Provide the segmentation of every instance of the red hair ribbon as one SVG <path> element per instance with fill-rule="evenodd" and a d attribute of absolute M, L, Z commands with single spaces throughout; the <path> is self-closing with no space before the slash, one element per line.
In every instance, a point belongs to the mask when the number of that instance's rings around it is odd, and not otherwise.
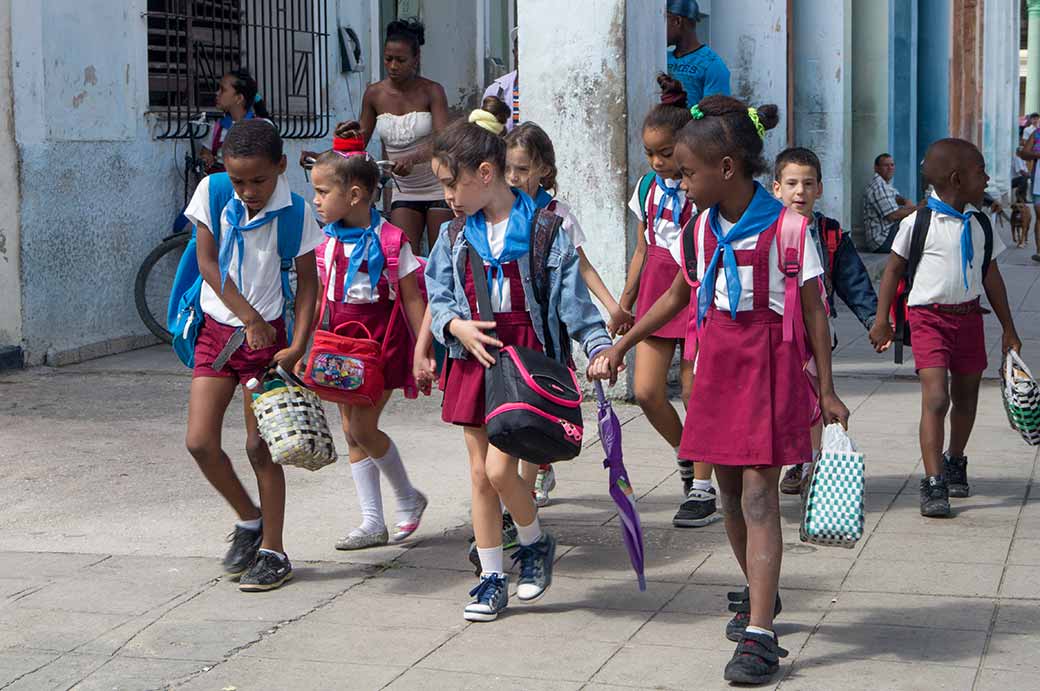
<path fill-rule="evenodd" d="M 358 135 L 357 136 L 341 137 L 334 137 L 333 142 L 333 150 L 342 155 L 365 154 L 365 143 L 362 136 Z"/>

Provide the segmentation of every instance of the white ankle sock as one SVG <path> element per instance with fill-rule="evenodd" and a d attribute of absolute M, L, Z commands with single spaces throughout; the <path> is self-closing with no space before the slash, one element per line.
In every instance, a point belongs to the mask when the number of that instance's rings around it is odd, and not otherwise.
<path fill-rule="evenodd" d="M 712 481 L 709 479 L 706 480 L 694 479 L 692 483 L 692 489 L 698 490 L 705 491 L 712 489 Z"/>
<path fill-rule="evenodd" d="M 759 627 L 747 626 L 745 631 L 748 633 L 761 635 L 765 635 L 770 637 L 775 638 L 775 634 L 773 631 L 764 629 Z"/>
<path fill-rule="evenodd" d="M 518 538 L 520 545 L 532 545 L 542 538 L 542 531 L 538 517 L 536 514 L 534 520 L 530 525 L 524 526 L 517 523 Z"/>
<path fill-rule="evenodd" d="M 503 554 L 503 547 L 501 544 L 491 548 L 477 548 L 483 576 L 493 574 L 504 575 L 503 563 L 504 559 Z"/>
<path fill-rule="evenodd" d="M 262 517 L 250 520 L 241 520 L 236 522 L 236 526 L 245 529 L 253 531 L 260 531 L 262 524 Z"/>
<path fill-rule="evenodd" d="M 357 492 L 363 520 L 361 524 L 355 532 L 361 534 L 366 535 L 378 532 L 385 528 L 381 495 L 379 467 L 369 457 L 350 465 Z"/>
<path fill-rule="evenodd" d="M 415 506 L 418 496 L 415 488 L 410 481 L 406 470 L 402 462 L 397 447 L 391 439 L 388 451 L 380 458 L 372 458 L 372 462 L 376 465 L 380 473 L 387 478 L 394 492 L 396 501 L 396 513 L 398 522 L 406 520 Z"/>

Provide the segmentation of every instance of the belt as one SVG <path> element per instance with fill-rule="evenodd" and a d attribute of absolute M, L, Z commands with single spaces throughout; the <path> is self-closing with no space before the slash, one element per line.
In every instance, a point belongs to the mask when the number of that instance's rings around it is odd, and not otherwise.
<path fill-rule="evenodd" d="M 939 304 L 937 303 L 924 306 L 926 308 L 941 313 L 948 314 L 963 315 L 975 313 L 988 313 L 988 311 L 981 307 L 980 301 L 977 297 L 975 300 L 969 302 L 957 304 Z"/>

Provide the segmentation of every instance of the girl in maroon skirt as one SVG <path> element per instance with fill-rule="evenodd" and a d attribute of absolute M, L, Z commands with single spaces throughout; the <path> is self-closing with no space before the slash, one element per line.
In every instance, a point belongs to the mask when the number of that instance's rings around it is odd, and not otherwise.
<path fill-rule="evenodd" d="M 636 249 L 630 263 L 626 285 L 620 300 L 621 308 L 630 312 L 634 306 L 636 319 L 641 318 L 668 288 L 680 270 L 671 252 L 677 247 L 682 229 L 696 213 L 696 206 L 680 186 L 680 173 L 674 154 L 676 134 L 691 118 L 680 82 L 660 74 L 661 103 L 654 107 L 644 120 L 642 136 L 651 171 L 641 180 L 628 205 L 640 222 Z M 655 429 L 675 451 L 682 484 L 682 499 L 672 523 L 677 527 L 701 527 L 719 520 L 711 465 L 697 463 L 677 457 L 683 428 L 682 420 L 669 400 L 667 380 L 677 345 L 682 351 L 688 317 L 684 310 L 636 345 L 634 388 L 635 398 Z M 693 385 L 693 362 L 681 360 L 680 371 L 683 404 L 687 405 Z"/>
<path fill-rule="evenodd" d="M 394 442 L 379 427 L 379 417 L 394 389 L 403 389 L 413 397 L 411 334 L 418 332 L 425 308 L 416 273 L 421 267 L 400 229 L 384 221 L 372 207 L 372 197 L 380 175 L 377 165 L 366 155 L 359 133 L 338 128 L 333 150 L 321 155 L 313 168 L 314 203 L 328 239 L 316 250 L 317 266 L 322 283 L 317 313 L 327 316 L 329 331 L 346 322 L 361 322 L 374 340 L 383 344 L 384 393 L 376 405 L 368 407 L 339 404 L 343 429 L 348 443 L 350 463 L 362 514 L 362 523 L 337 542 L 336 549 L 353 550 L 388 544 L 391 538 L 384 519 L 380 485 L 381 475 L 386 477 L 394 491 L 398 506 L 393 541 L 404 540 L 418 528 L 428 499 L 412 485 Z M 396 282 L 391 285 L 391 263 L 396 253 Z"/>
<path fill-rule="evenodd" d="M 683 233 L 693 233 L 694 275 L 686 275 L 693 263 L 681 242 L 676 258 L 685 267 L 665 293 L 621 341 L 590 364 L 589 377 L 615 379 L 628 350 L 687 308 L 700 343 L 696 358 L 697 392 L 690 402 L 679 457 L 713 463 L 722 495 L 727 535 L 749 587 L 730 594 L 730 609 L 736 613 L 725 634 L 739 644 L 725 671 L 725 680 L 741 683 L 765 683 L 779 670 L 779 658 L 786 656 L 773 631 L 773 618 L 779 610 L 778 585 L 783 545 L 780 526 L 778 482 L 781 466 L 799 462 L 809 451 L 809 432 L 815 406 L 806 373 L 810 351 L 815 358 L 819 379 L 819 405 L 825 422 L 847 422 L 848 410 L 833 391 L 829 329 L 817 278 L 823 271 L 808 234 L 791 306 L 785 303 L 785 274 L 780 270 L 776 237 L 782 205 L 753 179 L 768 169 L 762 157 L 764 132 L 779 123 L 776 105 L 754 109 L 731 97 L 710 96 L 691 109 L 692 121 L 678 134 L 675 151 L 685 190 L 705 211 Z M 792 339 L 784 339 L 784 309 L 795 310 Z M 700 286 L 693 295 L 688 280 Z"/>
<path fill-rule="evenodd" d="M 533 294 L 529 259 L 530 231 L 538 206 L 523 190 L 511 189 L 504 178 L 506 145 L 499 135 L 503 126 L 484 110 L 476 110 L 467 120 L 450 125 L 433 143 L 433 170 L 444 186 L 445 198 L 461 218 L 439 234 L 425 273 L 433 335 L 449 349 L 441 384 L 444 391 L 443 420 L 463 427 L 470 465 L 475 543 L 481 567 L 480 583 L 469 593 L 474 599 L 465 607 L 464 618 L 470 621 L 493 621 L 508 604 L 508 582 L 505 574 L 501 528 L 503 504 L 515 521 L 520 547 L 511 557 L 520 566 L 516 597 L 524 603 L 538 600 L 551 584 L 556 540 L 541 528 L 531 491 L 518 472 L 518 460 L 489 445 L 485 427 L 484 370 L 496 362 L 487 349 L 515 345 L 542 351 L 547 333 L 557 345 L 564 330 L 583 345 L 586 355 L 609 345 L 611 339 L 580 275 L 578 255 L 566 233 L 559 233 L 546 258 L 550 290 L 549 313 L 544 319 Z M 468 256 L 471 248 L 482 258 L 495 321 L 483 322 L 478 315 L 473 277 Z M 566 362 L 566 349 L 558 346 L 553 352 L 560 362 Z"/>

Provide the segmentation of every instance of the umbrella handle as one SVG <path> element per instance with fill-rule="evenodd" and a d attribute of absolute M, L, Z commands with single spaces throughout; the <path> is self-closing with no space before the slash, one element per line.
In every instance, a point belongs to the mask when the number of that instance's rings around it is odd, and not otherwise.
<path fill-rule="evenodd" d="M 607 400 L 603 388 L 602 383 L 599 379 L 594 382 L 594 389 L 597 400 L 601 407 L 607 405 Z M 610 346 L 603 346 L 592 351 L 589 355 L 590 362 L 601 352 L 608 349 Z"/>

